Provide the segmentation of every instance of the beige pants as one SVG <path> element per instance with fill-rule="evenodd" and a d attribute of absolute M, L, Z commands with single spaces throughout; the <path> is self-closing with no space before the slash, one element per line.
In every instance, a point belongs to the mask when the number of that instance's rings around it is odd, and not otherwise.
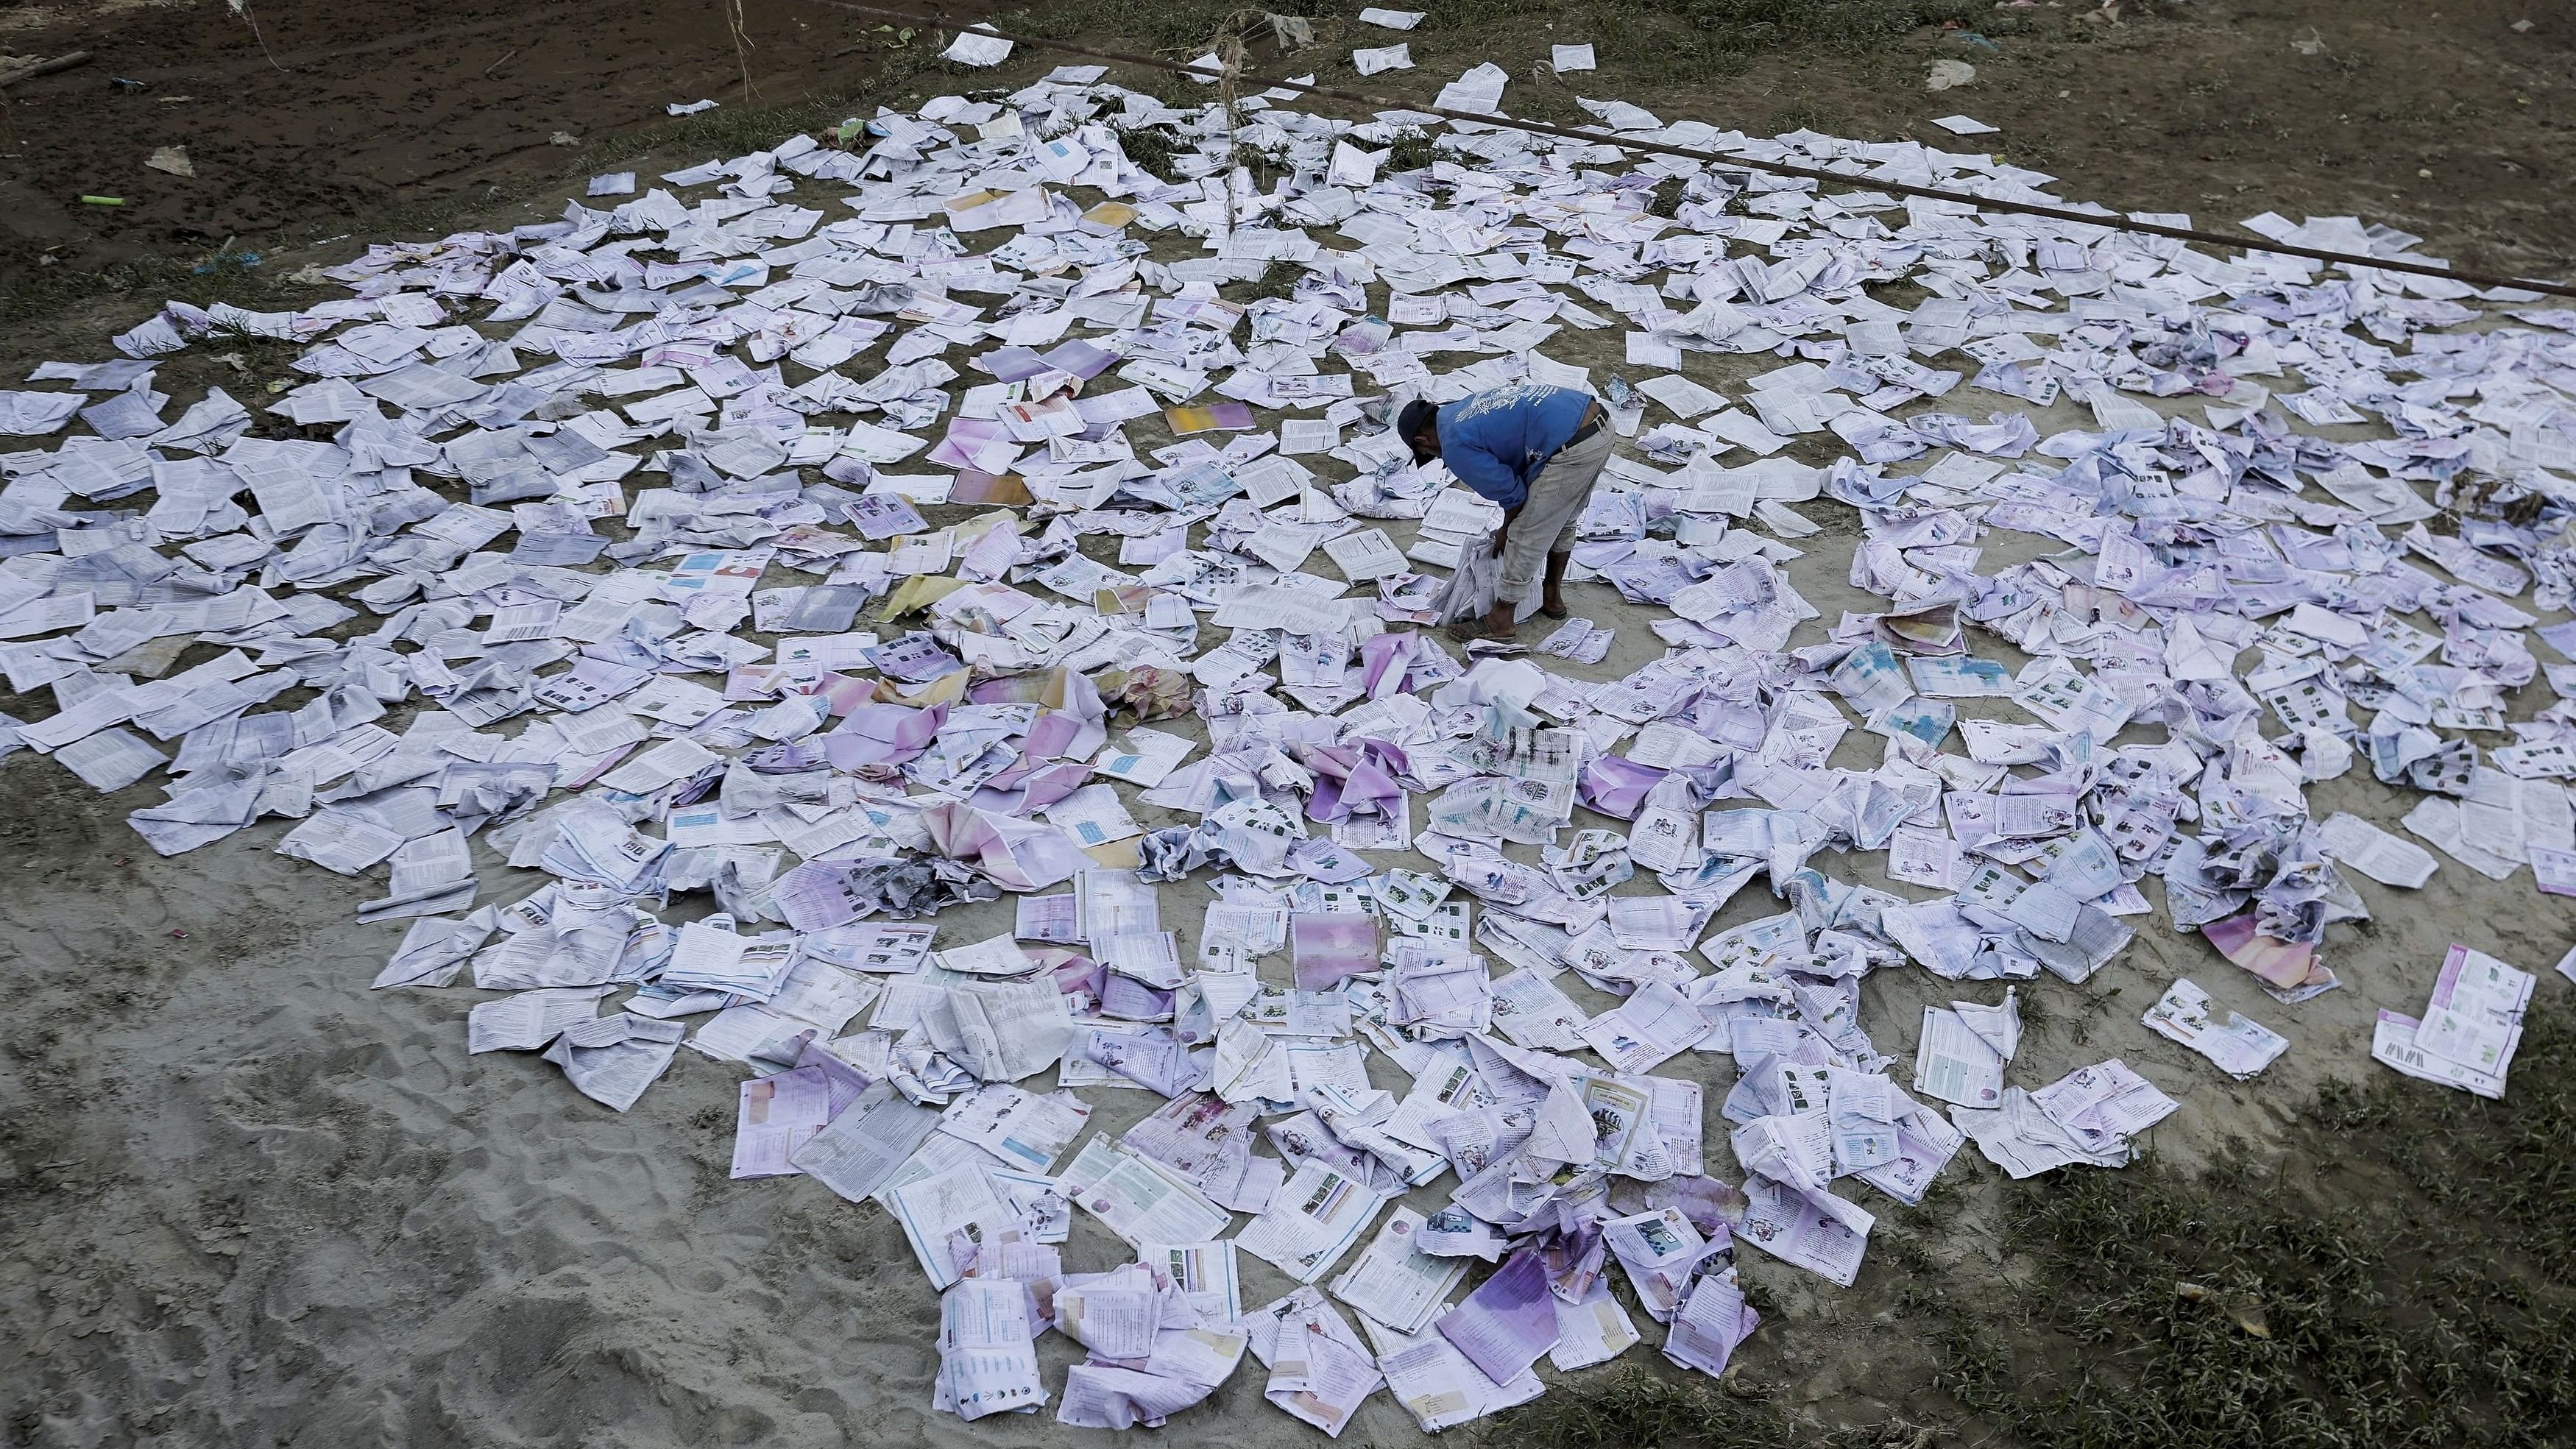
<path fill-rule="evenodd" d="M 1589 437 L 1561 449 L 1543 467 L 1531 484 L 1524 505 L 1510 520 L 1500 567 L 1498 598 L 1517 601 L 1525 596 L 1539 572 L 1543 554 L 1571 552 L 1577 539 L 1577 526 L 1615 443 L 1615 432 L 1605 423 Z"/>

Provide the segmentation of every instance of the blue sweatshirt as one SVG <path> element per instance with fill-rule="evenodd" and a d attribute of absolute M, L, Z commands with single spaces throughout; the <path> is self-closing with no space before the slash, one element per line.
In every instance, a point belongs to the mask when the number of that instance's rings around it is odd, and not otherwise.
<path fill-rule="evenodd" d="M 1452 474 L 1481 496 L 1512 510 L 1525 503 L 1530 485 L 1547 461 L 1573 438 L 1592 402 L 1588 394 L 1575 389 L 1525 382 L 1491 389 L 1439 408 L 1435 418 L 1442 459 Z"/>

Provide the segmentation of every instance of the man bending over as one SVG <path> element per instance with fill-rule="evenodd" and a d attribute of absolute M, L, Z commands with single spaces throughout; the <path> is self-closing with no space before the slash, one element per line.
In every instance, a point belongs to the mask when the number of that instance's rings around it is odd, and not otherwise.
<path fill-rule="evenodd" d="M 1420 463 L 1437 457 L 1470 489 L 1505 508 L 1505 519 L 1494 540 L 1500 555 L 1500 587 L 1489 615 L 1452 622 L 1447 631 L 1452 639 L 1509 641 L 1515 636 L 1515 603 L 1525 596 L 1544 554 L 1545 568 L 1541 613 L 1555 620 L 1568 616 L 1562 588 L 1580 518 L 1613 447 L 1605 409 L 1581 390 L 1537 384 L 1514 384 L 1481 392 L 1441 407 L 1420 399 L 1407 405 L 1398 418 L 1398 430 Z"/>

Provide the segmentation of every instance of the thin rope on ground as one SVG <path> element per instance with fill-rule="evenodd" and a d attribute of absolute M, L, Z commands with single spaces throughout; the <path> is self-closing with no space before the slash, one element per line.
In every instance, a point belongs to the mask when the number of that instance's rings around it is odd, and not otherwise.
<path fill-rule="evenodd" d="M 274 68 L 282 74 L 289 73 L 277 60 L 266 44 L 257 22 L 246 0 L 228 0 L 228 8 L 247 22 L 264 56 Z"/>

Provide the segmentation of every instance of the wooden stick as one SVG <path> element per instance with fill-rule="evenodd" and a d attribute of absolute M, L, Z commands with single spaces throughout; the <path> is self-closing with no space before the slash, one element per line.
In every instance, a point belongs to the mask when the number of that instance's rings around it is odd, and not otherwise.
<path fill-rule="evenodd" d="M 26 65 L 0 73 L 0 87 L 30 79 L 75 68 L 89 62 L 93 57 L 92 53 L 84 50 L 71 52 L 64 55 Z"/>

